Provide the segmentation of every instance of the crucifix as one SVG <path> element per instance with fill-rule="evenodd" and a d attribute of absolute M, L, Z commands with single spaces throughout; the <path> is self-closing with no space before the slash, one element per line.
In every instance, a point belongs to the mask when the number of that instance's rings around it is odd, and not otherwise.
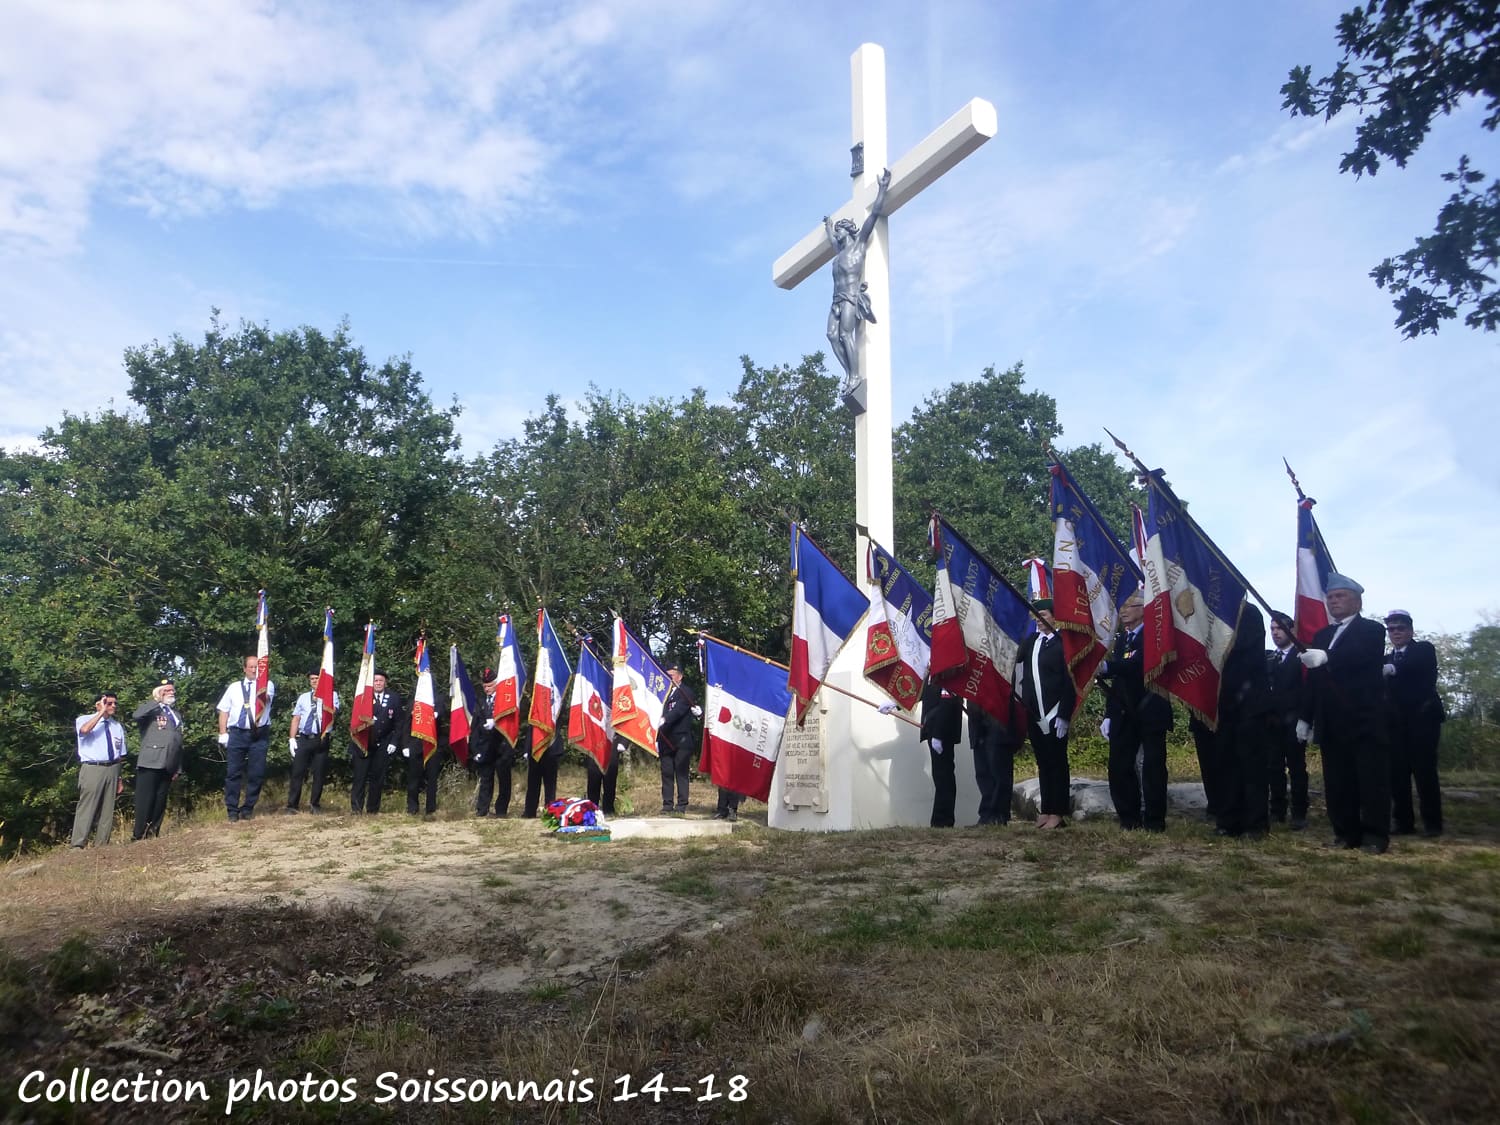
<path fill-rule="evenodd" d="M 998 117 L 991 102 L 973 99 L 888 168 L 884 50 L 876 44 L 862 44 L 851 57 L 852 92 L 853 188 L 850 200 L 773 263 L 773 281 L 779 288 L 792 289 L 830 261 L 835 261 L 835 293 L 829 319 L 830 344 L 845 370 L 844 401 L 856 415 L 856 572 L 862 586 L 867 583 L 864 562 L 867 535 L 894 552 L 889 259 L 887 217 L 996 134 Z M 863 278 L 857 277 L 860 253 L 863 257 Z"/>

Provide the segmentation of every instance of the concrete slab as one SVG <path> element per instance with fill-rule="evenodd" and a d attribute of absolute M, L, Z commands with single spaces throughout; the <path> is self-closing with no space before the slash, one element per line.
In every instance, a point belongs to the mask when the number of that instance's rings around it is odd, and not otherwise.
<path fill-rule="evenodd" d="M 675 817 L 631 817 L 608 821 L 612 841 L 635 839 L 679 839 L 709 836 L 730 836 L 733 831 L 733 823 L 722 820 L 681 818 Z"/>

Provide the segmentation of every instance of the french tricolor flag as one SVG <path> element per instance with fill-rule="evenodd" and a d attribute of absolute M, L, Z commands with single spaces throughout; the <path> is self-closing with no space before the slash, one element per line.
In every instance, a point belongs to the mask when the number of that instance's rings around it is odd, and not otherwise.
<path fill-rule="evenodd" d="M 1165 492 L 1166 485 L 1154 475 L 1149 477 L 1150 499 L 1144 523 L 1145 558 L 1143 587 L 1143 651 L 1146 686 L 1158 694 L 1175 697 L 1212 729 L 1216 729 L 1222 669 L 1233 642 L 1246 591 L 1236 572 L 1228 566 L 1188 518 L 1177 500 Z"/>
<path fill-rule="evenodd" d="M 1031 616 L 1029 607 L 977 551 L 939 517 L 932 518 L 928 537 L 937 554 L 930 675 L 945 688 L 975 703 L 996 720 L 1009 725 L 1014 690 L 1012 682 L 1018 649 Z"/>
<path fill-rule="evenodd" d="M 314 691 L 314 698 L 319 701 L 321 713 L 319 731 L 331 731 L 335 712 L 333 627 L 333 612 L 330 606 L 325 611 L 324 641 L 319 675 Z"/>
<path fill-rule="evenodd" d="M 492 708 L 495 728 L 506 740 L 513 749 L 519 740 L 521 719 L 519 705 L 525 689 L 526 675 L 512 620 L 508 615 L 501 615 L 498 620 L 496 637 L 498 678 Z"/>
<path fill-rule="evenodd" d="M 572 671 L 560 641 L 544 608 L 538 610 L 538 651 L 533 693 L 528 720 L 533 729 L 532 756 L 539 760 L 547 749 L 556 731 L 557 721 L 564 699 L 564 693 Z"/>
<path fill-rule="evenodd" d="M 799 727 L 837 652 L 869 608 L 869 599 L 794 522 L 791 527 L 791 568 L 795 583 L 792 642 L 788 686 L 796 699 L 796 717 Z"/>
<path fill-rule="evenodd" d="M 703 635 L 700 641 L 706 687 L 703 748 L 701 768 L 717 786 L 764 801 L 769 798 L 774 770 L 792 694 L 786 683 L 786 669 L 781 665 Z"/>
<path fill-rule="evenodd" d="M 256 619 L 257 639 L 257 665 L 254 695 L 251 706 L 253 724 L 259 726 L 269 691 L 270 673 L 268 626 L 268 609 L 266 591 L 261 589 L 258 595 L 258 603 Z"/>
<path fill-rule="evenodd" d="M 473 720 L 478 708 L 476 692 L 455 644 L 450 649 L 450 661 L 449 684 L 450 706 L 449 744 L 460 764 L 467 764 L 469 739 L 473 729 Z"/>
<path fill-rule="evenodd" d="M 1056 460 L 1049 467 L 1051 475 L 1050 505 L 1054 521 L 1054 546 L 1051 591 L 1053 613 L 1077 696 L 1082 699 L 1091 684 L 1093 674 L 1110 649 L 1118 623 L 1118 607 L 1140 587 L 1140 572 L 1126 548 L 1120 544 L 1092 501 L 1081 490 L 1061 462 Z"/>
<path fill-rule="evenodd" d="M 611 672 L 584 642 L 581 647 L 576 674 L 573 678 L 569 710 L 567 734 L 568 744 L 590 755 L 598 764 L 601 770 L 607 770 L 613 742 L 610 701 L 612 681 Z"/>
<path fill-rule="evenodd" d="M 867 574 L 872 585 L 866 638 L 865 677 L 883 690 L 908 711 L 915 710 L 930 662 L 933 598 L 891 554 L 871 539 L 867 551 Z"/>
<path fill-rule="evenodd" d="M 374 690 L 373 681 L 375 666 L 375 626 L 371 621 L 367 626 L 366 635 L 351 713 L 350 729 L 352 741 L 357 745 L 362 753 L 368 753 L 369 730 L 373 723 Z"/>
<path fill-rule="evenodd" d="M 1298 534 L 1296 560 L 1296 581 L 1294 615 L 1296 639 L 1303 646 L 1310 645 L 1316 633 L 1330 622 L 1326 602 L 1326 584 L 1329 574 L 1336 569 L 1312 513 L 1313 499 L 1300 500 L 1298 507 Z"/>
<path fill-rule="evenodd" d="M 414 661 L 416 672 L 416 686 L 411 709 L 410 728 L 411 736 L 423 744 L 422 756 L 424 763 L 428 761 L 437 748 L 437 721 L 435 703 L 435 694 L 425 636 L 419 636 Z"/>
<path fill-rule="evenodd" d="M 657 738 L 670 682 L 644 643 L 631 633 L 622 620 L 616 616 L 613 631 L 611 716 L 614 732 L 652 755 L 658 755 Z"/>

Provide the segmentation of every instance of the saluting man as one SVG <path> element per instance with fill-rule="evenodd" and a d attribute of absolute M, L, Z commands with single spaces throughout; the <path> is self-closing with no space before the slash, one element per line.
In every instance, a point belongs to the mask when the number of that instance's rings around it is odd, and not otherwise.
<path fill-rule="evenodd" d="M 141 704 L 133 714 L 140 736 L 135 775 L 135 817 L 132 839 L 138 841 L 147 836 L 158 836 L 166 809 L 171 782 L 181 773 L 184 741 L 182 719 L 175 709 L 176 697 L 175 684 L 168 678 L 153 689 L 150 700 Z"/>
<path fill-rule="evenodd" d="M 125 730 L 116 718 L 117 698 L 114 691 L 105 691 L 96 699 L 93 712 L 78 716 L 75 721 L 79 762 L 79 795 L 70 843 L 73 848 L 83 848 L 92 832 L 98 845 L 108 844 L 112 833 L 115 799 L 123 787 L 120 778 L 121 768 L 126 752 Z"/>

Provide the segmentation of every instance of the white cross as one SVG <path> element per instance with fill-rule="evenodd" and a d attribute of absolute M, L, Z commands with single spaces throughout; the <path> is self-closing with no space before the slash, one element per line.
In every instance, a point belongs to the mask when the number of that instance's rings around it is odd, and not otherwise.
<path fill-rule="evenodd" d="M 876 44 L 862 44 L 851 57 L 852 97 L 852 141 L 863 146 L 864 172 L 855 179 L 852 196 L 830 219 L 835 223 L 846 217 L 861 227 L 873 201 L 880 172 L 889 165 L 892 174 L 885 201 L 885 215 L 891 214 L 996 134 L 998 117 L 992 103 L 976 97 L 893 164 L 888 164 L 884 50 Z M 856 523 L 893 553 L 893 515 L 890 296 L 887 219 L 880 218 L 866 246 L 864 278 L 877 322 L 861 325 L 857 370 L 865 381 L 865 410 L 856 417 Z M 773 281 L 779 288 L 792 289 L 833 259 L 834 250 L 821 223 L 773 264 Z M 864 534 L 856 534 L 855 571 L 862 586 L 867 584 Z"/>

